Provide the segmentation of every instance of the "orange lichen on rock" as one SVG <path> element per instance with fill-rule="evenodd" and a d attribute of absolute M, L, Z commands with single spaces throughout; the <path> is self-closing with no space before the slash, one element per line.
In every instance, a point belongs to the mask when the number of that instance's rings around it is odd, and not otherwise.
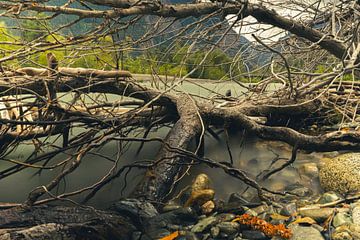
<path fill-rule="evenodd" d="M 291 238 L 292 234 L 290 229 L 286 228 L 285 225 L 281 224 L 276 225 L 269 223 L 262 219 L 252 216 L 248 214 L 245 214 L 238 216 L 232 221 L 234 222 L 238 222 L 243 225 L 246 225 L 250 227 L 255 230 L 258 230 L 264 233 L 267 237 L 279 236 L 283 238 L 287 239 Z"/>
<path fill-rule="evenodd" d="M 172 233 L 171 234 L 160 239 L 161 240 L 173 240 L 177 238 L 180 234 L 179 235 L 179 231 L 176 231 Z"/>

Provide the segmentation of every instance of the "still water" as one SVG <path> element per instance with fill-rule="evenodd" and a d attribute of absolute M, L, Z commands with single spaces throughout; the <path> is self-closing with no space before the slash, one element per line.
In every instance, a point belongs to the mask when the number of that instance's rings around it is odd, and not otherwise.
<path fill-rule="evenodd" d="M 242 141 L 242 133 L 231 134 L 228 142 L 230 147 L 235 166 L 247 172 L 249 176 L 254 177 L 262 171 L 268 169 L 275 157 L 289 159 L 291 155 L 291 148 L 286 144 L 264 141 L 252 136 L 246 136 L 245 141 Z M 87 155 L 78 169 L 66 177 L 59 187 L 51 192 L 58 194 L 73 191 L 90 185 L 100 180 L 112 168 L 113 163 L 98 156 L 102 155 L 116 160 L 119 143 L 112 142 L 99 149 L 96 155 Z M 37 169 L 27 169 L 0 180 L 0 202 L 24 202 L 29 192 L 36 187 L 44 185 L 50 181 L 63 169 L 47 170 L 38 175 Z M 272 190 L 281 191 L 288 185 L 299 183 L 311 189 L 315 192 L 321 191 L 318 186 L 318 179 L 311 174 L 304 174 L 304 164 L 314 163 L 316 165 L 323 156 L 323 153 L 308 153 L 300 152 L 295 163 L 279 173 L 262 183 L 266 187 Z M 199 173 L 205 172 L 209 175 L 217 198 L 226 200 L 231 193 L 243 191 L 246 187 L 241 181 L 228 176 L 220 169 L 215 169 L 204 166 L 197 166 L 192 168 L 179 185 L 179 189 L 189 185 L 194 177 Z M 127 196 L 142 178 L 143 171 L 135 169 L 126 176 L 123 175 L 102 189 L 89 203 L 94 206 L 104 208 L 121 197 Z M 233 83 L 207 83 L 203 85 L 208 89 L 202 88 L 189 83 L 184 83 L 178 89 L 189 91 L 194 94 L 213 98 L 215 92 L 225 93 L 226 90 L 231 89 L 233 96 L 240 96 L 244 90 L 238 85 Z M 119 167 L 137 160 L 153 159 L 161 145 L 157 143 L 146 143 L 139 155 L 135 154 L 140 144 L 134 143 L 130 145 L 125 144 L 120 147 L 123 151 Z M 219 129 L 220 142 L 209 136 L 205 137 L 205 156 L 217 161 L 229 161 L 230 157 L 227 150 L 225 134 Z M 30 141 L 20 145 L 8 158 L 22 161 L 30 155 L 34 149 L 33 143 Z M 151 133 L 148 137 L 165 137 L 170 128 L 163 127 Z M 64 153 L 57 156 L 51 163 L 53 164 L 66 158 L 68 154 Z M 4 170 L 13 164 L 0 160 L 0 170 Z M 111 96 L 106 97 L 111 101 L 119 100 L 119 96 Z M 278 160 L 273 166 L 279 166 L 285 160 Z M 61 145 L 61 136 L 54 142 Z M 54 141 L 57 137 L 51 137 L 47 141 Z M 122 193 L 122 190 L 126 181 L 127 186 Z M 64 96 L 65 101 L 70 96 Z M 72 135 L 78 135 L 77 130 Z M 74 197 L 76 201 L 80 197 Z M 143 136 L 140 131 L 139 137 Z"/>

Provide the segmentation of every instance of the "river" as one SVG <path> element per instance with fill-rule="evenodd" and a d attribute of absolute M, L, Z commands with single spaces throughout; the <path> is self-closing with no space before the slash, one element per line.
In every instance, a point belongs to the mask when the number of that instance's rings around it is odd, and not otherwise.
<path fill-rule="evenodd" d="M 291 155 L 291 149 L 287 144 L 260 140 L 253 136 L 246 136 L 245 141 L 241 144 L 242 133 L 235 133 L 230 136 L 229 142 L 235 166 L 247 172 L 253 178 L 260 172 L 269 168 L 272 160 L 277 156 L 281 158 L 289 159 Z M 0 180 L 0 202 L 22 202 L 26 199 L 29 192 L 36 187 L 46 184 L 59 173 L 60 169 L 49 171 L 44 171 L 40 174 L 35 174 L 38 169 L 27 169 L 9 177 Z M 278 191 L 283 191 L 285 187 L 294 184 L 300 184 L 307 187 L 316 193 L 320 191 L 318 179 L 310 174 L 304 174 L 304 168 L 311 163 L 317 164 L 324 154 L 320 153 L 306 153 L 300 151 L 294 164 L 262 183 L 266 187 Z M 112 162 L 103 159 L 96 155 L 87 155 L 82 162 L 81 166 L 73 173 L 67 176 L 57 189 L 51 192 L 57 194 L 76 190 L 94 183 L 101 179 L 109 170 L 113 166 Z M 209 174 L 217 198 L 226 200 L 232 192 L 241 192 L 247 187 L 242 182 L 227 175 L 220 169 L 209 168 L 205 166 L 197 166 L 192 168 L 179 185 L 178 191 L 190 183 L 196 174 L 203 172 Z M 123 175 L 104 188 L 88 203 L 99 208 L 104 208 L 121 197 L 125 197 L 142 177 L 143 171 L 133 169 L 126 177 L 127 187 L 122 196 L 120 189 L 124 186 L 125 179 Z M 234 83 L 215 83 L 208 82 L 203 84 L 208 90 L 186 82 L 178 88 L 199 95 L 209 97 L 214 95 L 212 91 L 224 93 L 231 88 L 233 96 L 240 96 L 244 89 Z M 126 150 L 121 157 L 121 165 L 128 164 L 140 159 L 153 159 L 160 146 L 158 143 L 147 143 L 139 155 L 135 154 L 139 144 L 135 143 L 131 145 L 123 145 L 122 149 Z M 229 161 L 229 155 L 227 150 L 225 134 L 220 132 L 221 142 L 216 140 L 210 136 L 205 136 L 205 156 L 218 161 Z M 30 141 L 18 146 L 16 150 L 7 158 L 22 161 L 30 155 L 34 148 Z M 97 153 L 115 159 L 118 147 L 118 143 L 111 142 L 100 149 Z M 151 133 L 149 137 L 164 137 L 170 128 L 163 127 Z M 0 170 L 5 169 L 13 164 L 0 160 Z M 68 155 L 64 153 L 57 156 L 52 163 L 62 160 Z M 45 141 L 55 141 L 60 145 L 61 139 L 54 136 Z M 110 101 L 119 100 L 118 96 L 108 96 Z M 281 164 L 284 160 L 276 161 L 275 166 Z M 249 190 L 244 196 L 254 194 Z M 79 134 L 76 130 L 73 135 Z M 80 197 L 74 197 L 76 201 Z M 68 99 L 65 95 L 63 99 Z"/>

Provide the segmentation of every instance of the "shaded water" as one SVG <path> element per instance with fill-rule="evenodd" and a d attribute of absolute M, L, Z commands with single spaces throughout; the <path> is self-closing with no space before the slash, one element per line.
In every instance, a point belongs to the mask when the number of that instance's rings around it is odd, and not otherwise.
<path fill-rule="evenodd" d="M 139 144 L 135 143 L 130 146 L 125 144 L 121 146 L 117 143 L 111 142 L 100 149 L 97 155 L 87 155 L 82 162 L 81 166 L 73 173 L 66 177 L 57 189 L 51 192 L 58 194 L 76 190 L 99 181 L 112 167 L 113 163 L 103 159 L 98 155 L 104 155 L 116 160 L 116 153 L 119 148 L 124 152 L 121 158 L 121 165 L 129 164 L 137 160 L 148 159 L 154 159 L 156 153 L 161 145 L 157 143 L 147 143 L 139 155 L 135 154 Z M 235 166 L 247 172 L 249 176 L 254 177 L 263 170 L 268 169 L 272 160 L 277 156 L 289 159 L 291 155 L 291 150 L 287 145 L 274 142 L 267 142 L 250 136 L 241 144 L 241 133 L 230 135 L 229 143 Z M 36 187 L 46 184 L 59 173 L 62 169 L 47 171 L 34 175 L 38 169 L 27 169 L 4 179 L 0 180 L 0 202 L 22 202 L 26 199 L 29 192 Z M 303 164 L 311 162 L 317 163 L 323 154 L 314 154 L 299 153 L 295 164 L 276 174 L 262 184 L 270 189 L 280 191 L 290 184 L 300 183 L 315 191 L 319 191 L 318 178 L 300 174 Z M 212 185 L 216 192 L 216 197 L 226 200 L 230 193 L 243 191 L 246 186 L 242 182 L 227 175 L 220 169 L 212 169 L 205 166 L 197 166 L 192 168 L 179 185 L 179 189 L 191 183 L 192 179 L 200 172 L 206 172 L 212 180 Z M 126 175 L 126 188 L 121 195 L 121 190 L 125 184 L 125 176 L 123 175 L 105 187 L 91 200 L 90 204 L 101 208 L 130 193 L 133 188 L 141 179 L 144 171 L 135 169 Z M 221 142 L 216 140 L 209 136 L 205 137 L 205 156 L 217 161 L 230 161 L 224 134 L 220 132 Z M 212 90 L 224 93 L 227 89 L 232 89 L 234 96 L 241 95 L 242 89 L 234 83 L 216 84 L 207 83 L 206 87 Z M 23 161 L 33 150 L 33 145 L 29 142 L 19 146 L 9 158 Z M 212 95 L 211 91 L 197 88 L 189 84 L 183 84 L 181 88 L 203 96 Z M 165 137 L 169 129 L 164 127 L 152 133 L 148 137 Z M 13 164 L 0 160 L 0 170 L 5 169 Z M 65 152 L 55 158 L 52 163 L 62 160 L 67 156 Z M 107 96 L 110 101 L 119 100 L 118 96 Z M 284 160 L 276 162 L 274 166 L 281 164 Z M 54 141 L 55 137 L 51 137 L 48 141 Z M 60 145 L 61 137 L 56 141 Z M 73 135 L 79 134 L 73 131 Z M 80 199 L 75 196 L 75 200 Z"/>

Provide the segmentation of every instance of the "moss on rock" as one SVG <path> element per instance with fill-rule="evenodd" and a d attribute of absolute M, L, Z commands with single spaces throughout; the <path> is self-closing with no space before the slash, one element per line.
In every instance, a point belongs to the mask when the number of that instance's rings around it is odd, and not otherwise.
<path fill-rule="evenodd" d="M 324 164 L 319 173 L 320 181 L 322 188 L 326 191 L 332 191 L 337 192 L 341 194 L 347 194 L 356 192 L 360 191 L 360 153 L 347 153 L 336 157 L 332 158 L 323 159 Z"/>

